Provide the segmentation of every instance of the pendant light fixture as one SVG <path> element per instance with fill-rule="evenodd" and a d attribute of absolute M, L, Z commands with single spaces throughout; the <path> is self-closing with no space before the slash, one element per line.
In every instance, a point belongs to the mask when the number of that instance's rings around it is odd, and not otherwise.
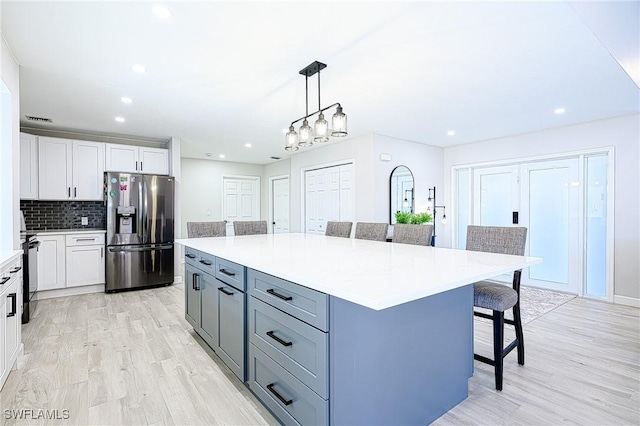
<path fill-rule="evenodd" d="M 340 137 L 347 136 L 347 117 L 339 103 L 335 103 L 322 109 L 321 102 L 320 71 L 326 67 L 326 64 L 315 61 L 299 72 L 301 74 L 305 76 L 305 96 L 306 115 L 292 122 L 285 136 L 285 150 L 290 151 L 296 151 L 301 147 L 307 147 L 312 146 L 314 142 L 320 143 L 329 141 L 329 136 L 336 137 Z M 309 114 L 308 109 L 308 78 L 318 73 L 318 110 Z M 325 118 L 323 112 L 333 107 L 337 107 L 331 121 L 332 128 L 330 130 L 328 121 Z M 318 113 L 318 117 L 314 124 L 313 129 L 309 124 L 307 119 Z M 303 120 L 302 126 L 299 129 L 299 135 L 295 130 L 294 124 L 299 122 Z"/>

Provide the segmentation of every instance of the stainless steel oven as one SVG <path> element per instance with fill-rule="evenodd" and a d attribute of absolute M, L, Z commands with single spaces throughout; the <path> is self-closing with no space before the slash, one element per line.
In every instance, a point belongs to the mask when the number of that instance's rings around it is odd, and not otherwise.
<path fill-rule="evenodd" d="M 31 234 L 24 234 L 25 241 L 23 244 L 23 304 L 22 323 L 28 323 L 35 310 L 37 301 L 36 297 L 38 277 L 37 254 L 40 244 L 35 235 Z"/>

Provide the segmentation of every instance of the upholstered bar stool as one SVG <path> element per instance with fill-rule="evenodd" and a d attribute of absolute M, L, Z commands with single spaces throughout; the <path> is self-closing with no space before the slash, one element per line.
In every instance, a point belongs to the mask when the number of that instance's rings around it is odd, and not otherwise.
<path fill-rule="evenodd" d="M 483 281 L 474 283 L 474 306 L 491 310 L 492 314 L 474 311 L 475 316 L 492 319 L 493 323 L 493 347 L 494 357 L 491 359 L 474 353 L 474 359 L 493 366 L 495 370 L 495 383 L 496 389 L 501 391 L 503 386 L 503 360 L 513 349 L 517 347 L 518 364 L 524 365 L 524 342 L 520 309 L 520 286 L 521 270 L 514 271 L 512 287 L 493 281 Z M 466 246 L 467 250 L 524 256 L 527 231 L 526 227 L 503 227 L 475 226 L 468 226 Z M 516 338 L 504 348 L 504 323 L 514 326 Z M 509 309 L 513 310 L 513 320 L 504 318 L 504 312 Z"/>
<path fill-rule="evenodd" d="M 422 245 L 426 246 L 431 245 L 431 241 L 433 233 L 433 225 L 429 224 L 422 225 L 412 224 L 395 224 L 393 228 L 393 242 L 398 243 L 418 245 Z"/>
<path fill-rule="evenodd" d="M 367 223 L 358 222 L 356 225 L 354 239 L 361 239 L 379 241 L 386 241 L 388 229 L 388 223 Z"/>
<path fill-rule="evenodd" d="M 267 221 L 234 221 L 233 224 L 234 229 L 234 233 L 236 236 L 245 235 L 250 235 L 267 234 Z"/>
<path fill-rule="evenodd" d="M 333 236 L 337 237 L 350 238 L 353 222 L 348 222 L 328 221 L 326 227 L 325 232 L 325 236 Z"/>
<path fill-rule="evenodd" d="M 226 236 L 226 221 L 215 221 L 211 222 L 187 222 L 187 230 L 188 238 L 216 237 L 222 236 Z"/>

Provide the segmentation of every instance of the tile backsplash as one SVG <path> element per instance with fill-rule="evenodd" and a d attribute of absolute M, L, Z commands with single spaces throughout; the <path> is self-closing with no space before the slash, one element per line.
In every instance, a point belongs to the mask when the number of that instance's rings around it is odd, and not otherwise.
<path fill-rule="evenodd" d="M 23 210 L 27 230 L 33 230 L 38 231 L 56 229 L 84 229 L 88 228 L 97 229 L 106 229 L 106 209 L 102 201 L 51 201 L 29 200 L 20 200 L 20 210 Z M 88 225 L 84 226 L 81 223 L 81 217 L 88 217 Z"/>

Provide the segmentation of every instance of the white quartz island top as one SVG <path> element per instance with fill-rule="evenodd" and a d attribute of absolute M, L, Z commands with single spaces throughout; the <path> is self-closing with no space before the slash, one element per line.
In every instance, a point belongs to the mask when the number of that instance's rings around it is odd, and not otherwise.
<path fill-rule="evenodd" d="M 24 252 L 20 250 L 2 249 L 4 250 L 0 250 L 0 268 L 4 268 L 6 264 L 10 264 L 9 263 L 14 261 L 16 256 L 17 256 L 23 253 Z"/>
<path fill-rule="evenodd" d="M 316 290 L 376 310 L 380 310 L 443 292 L 485 279 L 540 263 L 543 259 L 532 257 L 505 255 L 441 248 L 323 236 L 319 235 L 290 233 L 229 237 L 178 239 L 177 243 Z"/>

